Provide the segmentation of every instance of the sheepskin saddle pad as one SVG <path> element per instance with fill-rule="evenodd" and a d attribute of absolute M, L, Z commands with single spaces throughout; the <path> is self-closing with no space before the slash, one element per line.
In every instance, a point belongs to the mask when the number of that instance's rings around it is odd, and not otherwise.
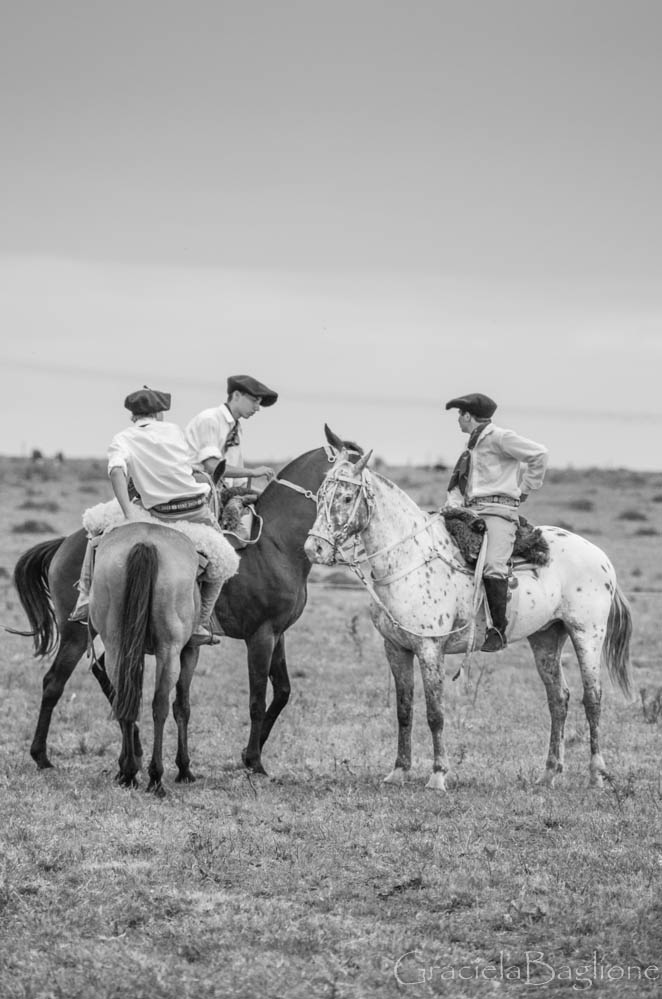
<path fill-rule="evenodd" d="M 471 511 L 463 508 L 449 508 L 442 511 L 448 531 L 455 542 L 468 565 L 472 566 L 476 564 L 479 555 L 484 533 L 486 528 L 485 521 Z M 532 525 L 524 518 L 520 516 L 512 558 L 542 567 L 548 564 L 550 556 L 549 546 L 540 529 Z"/>
<path fill-rule="evenodd" d="M 200 569 L 205 571 L 207 578 L 227 580 L 237 572 L 239 565 L 239 557 L 223 535 L 207 525 L 182 520 L 166 523 L 151 516 L 148 511 L 137 507 L 139 514 L 138 519 L 174 529 L 186 535 L 195 547 L 200 559 Z M 114 499 L 108 502 L 98 504 L 85 510 L 82 518 L 83 526 L 90 537 L 101 534 L 127 523 L 119 503 Z"/>

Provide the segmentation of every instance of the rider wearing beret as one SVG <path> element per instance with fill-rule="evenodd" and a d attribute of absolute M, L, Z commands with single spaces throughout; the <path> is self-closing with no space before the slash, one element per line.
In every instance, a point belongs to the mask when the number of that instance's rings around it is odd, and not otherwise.
<path fill-rule="evenodd" d="M 275 405 L 279 394 L 248 374 L 228 377 L 226 402 L 217 407 L 208 408 L 197 414 L 187 425 L 185 432 L 193 463 L 202 467 L 209 475 L 213 475 L 215 469 L 221 459 L 225 459 L 226 464 L 223 473 L 223 481 L 232 480 L 232 486 L 245 486 L 249 477 L 256 478 L 263 477 L 270 481 L 275 475 L 275 470 L 268 466 L 245 467 L 241 446 L 242 429 L 239 421 L 248 419 L 261 409 Z"/>
<path fill-rule="evenodd" d="M 127 396 L 123 405 L 131 414 L 131 424 L 113 437 L 108 449 L 108 472 L 113 492 L 127 520 L 141 520 L 139 509 L 147 510 L 151 516 L 166 523 L 181 520 L 204 524 L 216 530 L 221 531 L 208 504 L 209 484 L 194 479 L 188 446 L 182 430 L 177 424 L 164 420 L 164 413 L 170 409 L 171 394 L 145 387 Z M 201 583 L 200 620 L 192 635 L 191 644 L 216 644 L 210 629 L 210 619 L 223 582 L 209 577 L 209 570 Z M 94 541 L 88 544 L 79 584 L 79 597 L 69 620 L 87 622 L 93 562 Z"/>
<path fill-rule="evenodd" d="M 497 427 L 490 421 L 498 405 L 483 393 L 473 393 L 449 400 L 445 409 L 459 409 L 458 421 L 461 432 L 469 435 L 468 447 L 459 458 L 448 485 L 447 505 L 452 506 L 466 506 L 485 521 L 486 529 L 486 554 L 483 572 L 483 582 L 493 624 L 487 631 L 482 649 L 486 651 L 497 651 L 506 647 L 507 607 L 509 564 L 512 555 L 518 522 L 518 508 L 531 492 L 540 488 L 543 482 L 548 460 L 547 448 L 510 430 Z"/>

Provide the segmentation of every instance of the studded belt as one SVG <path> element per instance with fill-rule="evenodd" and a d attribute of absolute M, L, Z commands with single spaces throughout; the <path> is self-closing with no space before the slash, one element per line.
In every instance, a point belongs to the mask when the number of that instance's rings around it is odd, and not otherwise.
<path fill-rule="evenodd" d="M 198 496 L 180 498 L 164 503 L 156 505 L 151 508 L 154 512 L 164 514 L 197 509 L 203 506 L 206 501 L 204 494 Z"/>
<path fill-rule="evenodd" d="M 520 505 L 520 500 L 513 497 L 498 494 L 493 495 L 483 496 L 473 498 L 465 505 L 472 506 L 486 504 L 496 504 L 508 506 L 517 507 Z"/>

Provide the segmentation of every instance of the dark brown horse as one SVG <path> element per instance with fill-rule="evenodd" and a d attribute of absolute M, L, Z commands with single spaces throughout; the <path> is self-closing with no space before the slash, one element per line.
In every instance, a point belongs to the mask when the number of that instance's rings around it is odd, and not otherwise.
<path fill-rule="evenodd" d="M 316 492 L 335 458 L 330 447 L 309 451 L 290 462 L 262 492 L 255 507 L 264 524 L 258 542 L 242 551 L 239 571 L 224 586 L 215 610 L 225 635 L 246 641 L 249 677 L 250 736 L 241 756 L 246 767 L 257 773 L 265 773 L 260 754 L 275 722 L 289 700 L 290 687 L 285 650 L 284 632 L 301 616 L 307 600 L 307 579 L 312 565 L 304 553 L 304 543 L 317 514 Z M 40 768 L 51 767 L 46 745 L 52 714 L 72 673 L 86 649 L 87 629 L 67 620 L 76 600 L 76 588 L 86 544 L 86 534 L 82 529 L 71 535 L 36 545 L 21 556 L 14 570 L 14 583 L 30 624 L 36 657 L 56 652 L 53 662 L 44 678 L 40 712 L 31 748 L 32 757 Z M 91 668 L 108 699 L 114 695 L 102 658 Z M 178 682 L 173 709 L 176 717 L 188 708 L 188 697 Z M 272 701 L 266 709 L 267 681 L 272 683 Z M 134 733 L 136 754 L 142 756 L 137 726 Z M 361 450 L 348 443 L 349 449 Z"/>

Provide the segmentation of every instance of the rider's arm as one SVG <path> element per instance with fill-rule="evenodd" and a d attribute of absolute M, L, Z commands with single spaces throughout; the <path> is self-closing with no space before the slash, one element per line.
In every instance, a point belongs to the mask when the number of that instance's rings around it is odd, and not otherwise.
<path fill-rule="evenodd" d="M 113 491 L 124 514 L 127 519 L 133 519 L 136 509 L 129 496 L 128 487 L 128 480 L 125 472 L 120 466 L 112 467 L 109 473 L 110 480 Z"/>

